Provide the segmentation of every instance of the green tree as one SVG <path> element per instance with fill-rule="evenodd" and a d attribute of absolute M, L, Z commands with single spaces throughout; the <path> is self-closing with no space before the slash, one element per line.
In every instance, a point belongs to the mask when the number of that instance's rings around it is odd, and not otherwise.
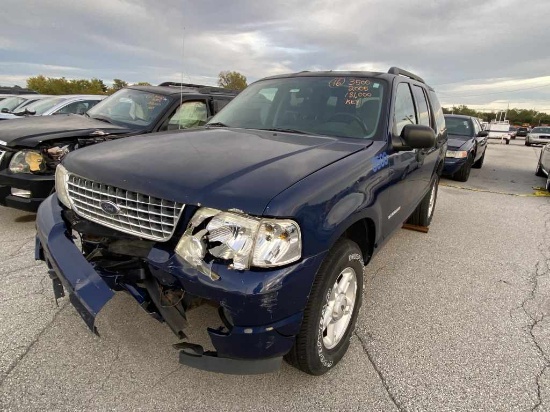
<path fill-rule="evenodd" d="M 107 89 L 104 83 L 99 79 L 94 78 L 90 80 L 82 79 L 73 79 L 69 80 L 64 77 L 60 78 L 56 78 L 46 77 L 42 75 L 27 78 L 27 87 L 43 94 L 59 95 L 62 94 L 105 94 Z"/>
<path fill-rule="evenodd" d="M 108 89 L 108 94 L 111 94 L 119 90 L 128 86 L 128 84 L 127 82 L 120 79 L 114 79 L 113 82 L 112 86 Z"/>
<path fill-rule="evenodd" d="M 143 86 L 150 86 L 152 85 L 148 82 L 137 82 L 139 83 L 135 83 L 132 85 Z"/>
<path fill-rule="evenodd" d="M 247 81 L 246 77 L 238 72 L 234 71 L 223 71 L 219 73 L 218 80 L 218 85 L 224 88 L 234 90 L 244 90 L 247 86 Z"/>

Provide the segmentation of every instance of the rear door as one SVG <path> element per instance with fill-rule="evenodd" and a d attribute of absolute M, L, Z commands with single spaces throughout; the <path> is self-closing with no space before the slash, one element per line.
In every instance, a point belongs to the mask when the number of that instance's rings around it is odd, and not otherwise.
<path fill-rule="evenodd" d="M 428 190 L 430 186 L 439 156 L 439 151 L 436 143 L 433 147 L 426 149 L 420 149 L 416 151 L 419 170 L 419 179 L 415 180 L 416 203 L 418 203 Z M 426 92 L 424 88 L 418 85 L 412 85 L 413 94 L 414 96 L 418 119 L 418 124 L 424 125 L 430 127 L 435 131 L 435 122 Z"/>

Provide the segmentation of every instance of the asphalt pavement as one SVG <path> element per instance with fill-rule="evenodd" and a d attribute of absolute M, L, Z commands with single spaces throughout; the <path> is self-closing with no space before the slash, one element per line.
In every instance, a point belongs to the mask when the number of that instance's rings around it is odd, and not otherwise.
<path fill-rule="evenodd" d="M 229 376 L 198 371 L 178 364 L 176 351 L 170 345 L 178 341 L 166 326 L 148 317 L 129 296 L 118 294 L 98 317 L 99 338 L 90 332 L 65 297 L 56 306 L 44 263 L 34 261 L 34 215 L 0 207 L 0 411 L 144 410 L 239 411 L 327 410 L 350 411 L 513 411 L 550 410 L 550 272 L 550 197 L 533 197 L 533 187 L 542 186 L 545 180 L 534 175 L 539 148 L 525 147 L 522 139 L 505 146 L 491 140 L 482 170 L 473 169 L 467 184 L 442 179 L 433 222 L 427 234 L 400 229 L 366 268 L 365 294 L 356 331 L 345 359 L 324 377 L 310 377 L 285 364 L 278 373 L 256 376 Z M 194 340 L 205 340 L 204 328 L 214 314 L 208 306 L 190 313 Z"/>

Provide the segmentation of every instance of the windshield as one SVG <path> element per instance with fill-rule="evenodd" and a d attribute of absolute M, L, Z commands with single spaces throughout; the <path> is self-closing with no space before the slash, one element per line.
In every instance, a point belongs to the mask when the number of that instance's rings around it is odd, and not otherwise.
<path fill-rule="evenodd" d="M 473 137 L 474 135 L 473 127 L 469 119 L 455 117 L 445 116 L 445 120 L 448 134 L 451 134 L 455 136 L 464 137 Z"/>
<path fill-rule="evenodd" d="M 11 112 L 13 110 L 26 100 L 26 99 L 22 97 L 14 96 L 15 97 L 10 97 L 5 99 L 0 102 L 0 110 L 5 109 L 6 109 Z"/>
<path fill-rule="evenodd" d="M 531 133 L 539 133 L 550 134 L 550 127 L 536 127 L 531 130 Z"/>
<path fill-rule="evenodd" d="M 90 117 L 135 129 L 145 129 L 155 122 L 163 114 L 166 107 L 170 104 L 170 100 L 167 96 L 138 90 L 128 89 L 123 89 L 101 101 L 87 112 Z"/>
<path fill-rule="evenodd" d="M 51 98 L 48 98 L 40 100 L 34 102 L 19 108 L 13 112 L 16 114 L 23 113 L 27 111 L 35 114 L 36 115 L 41 115 L 58 104 L 62 102 L 67 99 L 64 97 L 55 97 Z"/>
<path fill-rule="evenodd" d="M 211 125 L 264 130 L 272 130 L 323 135 L 337 137 L 362 138 L 367 139 L 374 137 L 381 122 L 382 105 L 386 98 L 385 93 L 386 82 L 373 78 L 341 76 L 330 77 L 299 77 L 264 80 L 253 84 L 242 92 L 208 123 Z"/>

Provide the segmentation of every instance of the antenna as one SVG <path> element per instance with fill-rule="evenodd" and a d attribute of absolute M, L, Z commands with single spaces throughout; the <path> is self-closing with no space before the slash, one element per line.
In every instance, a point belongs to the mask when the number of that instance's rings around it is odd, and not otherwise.
<path fill-rule="evenodd" d="M 181 110 L 181 109 L 183 102 L 183 91 L 184 71 L 184 62 L 185 42 L 185 26 L 183 26 L 182 39 L 182 68 L 181 75 L 180 96 L 180 105 L 177 111 Z M 182 122 L 178 121 L 178 130 L 181 130 L 181 123 Z"/>

